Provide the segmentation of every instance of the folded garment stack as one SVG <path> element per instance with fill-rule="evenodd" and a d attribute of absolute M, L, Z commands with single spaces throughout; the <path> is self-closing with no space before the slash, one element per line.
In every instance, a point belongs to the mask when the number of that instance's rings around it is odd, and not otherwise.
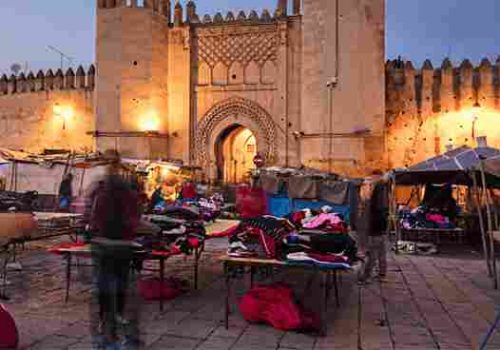
<path fill-rule="evenodd" d="M 269 216 L 263 216 L 256 218 L 243 220 L 240 224 L 229 236 L 229 244 L 228 255 L 234 257 L 250 257 L 275 259 L 285 261 L 291 264 L 311 264 L 326 268 L 336 268 L 345 269 L 350 268 L 352 262 L 356 260 L 357 248 L 355 241 L 346 233 L 346 225 L 338 214 L 324 212 L 314 216 L 309 215 L 309 221 L 306 211 L 290 215 L 291 220 Z"/>
<path fill-rule="evenodd" d="M 195 220 L 191 220 L 193 211 L 180 208 L 182 210 L 175 210 L 171 209 L 170 214 L 174 213 L 174 216 L 160 215 L 148 215 L 144 217 L 148 220 L 161 228 L 160 234 L 155 237 L 143 237 L 146 241 L 155 239 L 161 241 L 163 244 L 172 245 L 176 247 L 186 254 L 192 254 L 193 250 L 201 246 L 206 238 L 206 230 L 204 226 L 204 222 L 198 215 Z M 185 219 L 181 219 L 184 215 Z"/>
<path fill-rule="evenodd" d="M 417 229 L 455 229 L 456 226 L 449 217 L 446 216 L 438 210 L 425 207 L 426 206 L 421 206 L 414 209 L 404 208 L 400 209 L 399 214 L 401 218 L 400 222 L 401 228 L 408 230 Z"/>

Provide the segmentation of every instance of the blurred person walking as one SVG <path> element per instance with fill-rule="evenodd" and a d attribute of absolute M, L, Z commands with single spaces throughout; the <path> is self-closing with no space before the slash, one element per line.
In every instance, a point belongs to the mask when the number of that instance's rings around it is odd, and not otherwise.
<path fill-rule="evenodd" d="M 94 281 L 93 296 L 91 306 L 91 334 L 93 338 L 95 349 L 113 350 L 118 349 L 138 349 L 140 344 L 137 314 L 137 301 L 130 299 L 128 307 L 133 310 L 131 319 L 125 318 L 125 312 L 127 301 L 127 292 L 136 293 L 130 286 L 132 282 L 130 272 L 134 263 L 134 250 L 138 247 L 133 241 L 140 218 L 138 194 L 130 182 L 126 181 L 121 175 L 121 166 L 119 154 L 115 151 L 106 151 L 103 156 L 109 163 L 106 176 L 95 185 L 88 200 L 88 218 L 94 268 Z M 126 337 L 123 343 L 119 346 L 118 329 L 124 328 Z"/>

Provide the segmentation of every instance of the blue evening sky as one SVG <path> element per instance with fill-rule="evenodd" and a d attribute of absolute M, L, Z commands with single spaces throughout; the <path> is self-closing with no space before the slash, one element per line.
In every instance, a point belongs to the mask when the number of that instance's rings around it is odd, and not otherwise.
<path fill-rule="evenodd" d="M 419 66 L 425 58 L 430 58 L 434 64 L 439 64 L 444 57 L 449 55 L 455 62 L 468 58 L 477 63 L 484 55 L 494 60 L 500 53 L 500 0 L 387 0 L 387 58 L 394 58 L 400 55 L 404 58 L 414 60 Z M 94 55 L 94 32 L 95 0 L 0 0 L 0 20 L 0 73 L 8 72 L 11 64 L 17 62 L 34 69 L 59 66 L 59 57 L 46 48 L 51 45 L 63 51 L 75 59 L 72 65 L 92 63 Z M 213 13 L 230 9 L 236 12 L 241 9 L 247 10 L 267 7 L 274 9 L 277 0 L 197 0 L 199 14 Z"/>

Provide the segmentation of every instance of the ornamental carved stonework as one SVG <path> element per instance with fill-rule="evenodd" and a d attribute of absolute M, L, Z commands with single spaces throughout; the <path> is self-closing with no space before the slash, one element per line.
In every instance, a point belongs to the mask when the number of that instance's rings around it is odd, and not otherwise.
<path fill-rule="evenodd" d="M 210 32 L 199 34 L 197 40 L 199 61 L 206 62 L 212 69 L 217 63 L 221 62 L 228 66 L 235 62 L 240 62 L 245 66 L 252 61 L 256 62 L 261 66 L 268 61 L 276 62 L 278 55 L 278 47 L 280 43 L 280 37 L 276 27 L 271 27 L 271 30 L 267 29 L 252 30 L 229 32 Z"/>
<path fill-rule="evenodd" d="M 210 150 L 215 146 L 210 144 L 214 131 L 220 123 L 229 116 L 234 116 L 241 120 L 241 125 L 245 127 L 245 119 L 252 121 L 260 130 L 251 130 L 262 135 L 263 144 L 258 146 L 267 163 L 271 163 L 276 159 L 277 147 L 276 142 L 277 138 L 275 125 L 271 117 L 264 108 L 252 101 L 238 97 L 233 97 L 215 105 L 206 113 L 197 126 L 195 138 L 196 142 L 195 149 L 195 154 L 199 165 L 205 166 L 209 166 L 211 159 L 211 155 Z"/>

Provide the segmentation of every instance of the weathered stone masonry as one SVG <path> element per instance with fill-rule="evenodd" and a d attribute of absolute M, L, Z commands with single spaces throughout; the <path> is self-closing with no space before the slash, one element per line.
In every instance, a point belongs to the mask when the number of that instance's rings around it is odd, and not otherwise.
<path fill-rule="evenodd" d="M 36 152 L 41 152 L 45 149 L 69 149 L 77 151 L 87 151 L 95 149 L 93 138 L 85 133 L 95 128 L 94 105 L 95 70 L 93 65 L 87 70 L 80 66 L 75 72 L 70 68 L 64 73 L 59 68 L 54 75 L 52 69 L 46 72 L 40 71 L 35 75 L 31 72 L 27 75 L 21 74 L 17 77 L 13 75 L 0 77 L 0 133 L 1 137 L 0 146 L 15 149 L 21 149 Z M 64 122 L 61 117 L 54 116 L 54 109 L 55 105 L 66 106 L 71 106 L 75 116 Z"/>
<path fill-rule="evenodd" d="M 416 70 L 410 61 L 393 60 L 386 62 L 386 100 L 387 136 L 389 167 L 402 167 L 410 165 L 445 151 L 448 146 L 456 147 L 464 145 L 476 146 L 476 137 L 487 136 L 489 146 L 500 148 L 500 101 L 499 97 L 500 83 L 499 77 L 500 59 L 494 65 L 486 58 L 475 68 L 469 60 L 464 60 L 458 67 L 454 67 L 449 59 L 445 59 L 440 68 L 434 69 L 430 61 L 426 61 L 420 69 Z"/>
<path fill-rule="evenodd" d="M 35 142 L 27 133 L 16 141 L 1 141 L 2 146 L 37 150 L 41 148 L 117 148 L 124 156 L 144 158 L 150 157 L 177 158 L 189 163 L 202 165 L 211 178 L 216 175 L 215 143 L 226 130 L 237 125 L 250 129 L 256 137 L 258 151 L 266 157 L 267 164 L 298 166 L 302 164 L 352 174 L 359 174 L 386 163 L 385 121 L 384 42 L 384 0 L 277 0 L 276 11 L 257 11 L 198 16 L 195 1 L 173 3 L 169 0 L 97 0 L 96 68 L 95 87 L 65 89 L 63 93 L 74 97 L 75 117 L 73 121 L 81 123 L 66 143 L 62 143 L 61 129 L 53 128 L 54 140 L 45 140 L 48 130 L 38 135 Z M 50 119 L 50 103 L 55 104 L 60 96 L 51 91 L 49 102 L 38 102 L 34 96 L 46 96 L 41 92 L 20 93 L 12 91 L 0 98 L 0 105 L 7 119 L 28 100 L 43 110 L 44 119 Z M 91 139 L 88 130 L 114 136 Z M 147 138 L 148 131 L 155 131 L 166 138 Z M 27 115 L 41 113 L 27 110 Z M 367 133 L 356 133 L 365 128 Z"/>

